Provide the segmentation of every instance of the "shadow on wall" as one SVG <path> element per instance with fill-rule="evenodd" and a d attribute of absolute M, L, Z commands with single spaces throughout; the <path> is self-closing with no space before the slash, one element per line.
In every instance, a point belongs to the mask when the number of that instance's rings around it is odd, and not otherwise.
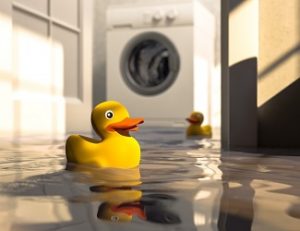
<path fill-rule="evenodd" d="M 268 147 L 291 148 L 300 148 L 300 139 L 299 135 L 300 129 L 300 77 L 287 87 L 261 106 L 260 106 L 258 110 L 259 122 L 259 147 Z"/>
<path fill-rule="evenodd" d="M 257 58 L 253 57 L 242 61 L 230 66 L 229 73 L 230 71 L 230 98 L 229 109 L 231 114 L 229 123 L 230 129 L 230 136 L 231 148 L 236 149 L 251 149 L 256 148 L 257 144 Z"/>
<path fill-rule="evenodd" d="M 285 62 L 290 58 L 295 55 L 297 55 L 300 51 L 300 44 L 298 44 L 283 55 L 272 63 L 272 64 L 267 67 L 268 68 L 263 69 L 259 75 L 259 77 L 260 79 L 265 77 L 274 70 L 280 65 L 281 65 Z"/>
<path fill-rule="evenodd" d="M 230 11 L 234 10 L 234 9 L 240 5 L 240 4 L 244 2 L 244 0 L 230 0 L 229 3 L 229 7 Z"/>

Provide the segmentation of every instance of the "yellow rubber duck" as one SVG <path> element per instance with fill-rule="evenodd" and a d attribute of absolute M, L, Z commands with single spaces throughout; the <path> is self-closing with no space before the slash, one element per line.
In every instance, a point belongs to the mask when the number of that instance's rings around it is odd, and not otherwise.
<path fill-rule="evenodd" d="M 203 122 L 204 118 L 203 114 L 200 112 L 192 112 L 189 118 L 186 119 L 190 124 L 187 129 L 186 131 L 186 135 L 189 137 L 193 136 L 197 136 L 210 138 L 212 135 L 212 129 L 210 125 L 201 126 Z"/>
<path fill-rule="evenodd" d="M 130 136 L 129 132 L 138 130 L 138 125 L 144 122 L 143 118 L 129 118 L 129 114 L 126 108 L 121 103 L 114 101 L 107 101 L 97 105 L 93 110 L 91 117 L 92 125 L 95 131 L 103 140 L 98 140 L 78 135 L 71 135 L 66 142 L 66 155 L 68 163 L 86 164 L 104 168 L 110 167 L 111 168 L 132 168 L 138 166 L 140 162 L 140 147 L 138 142 L 134 138 Z"/>

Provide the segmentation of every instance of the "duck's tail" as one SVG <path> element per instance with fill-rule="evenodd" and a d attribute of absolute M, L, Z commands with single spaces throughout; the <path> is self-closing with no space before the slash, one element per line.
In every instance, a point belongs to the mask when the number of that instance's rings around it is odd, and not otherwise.
<path fill-rule="evenodd" d="M 206 126 L 202 126 L 202 130 L 204 134 L 208 136 L 212 136 L 212 127 L 209 125 L 204 125 Z"/>

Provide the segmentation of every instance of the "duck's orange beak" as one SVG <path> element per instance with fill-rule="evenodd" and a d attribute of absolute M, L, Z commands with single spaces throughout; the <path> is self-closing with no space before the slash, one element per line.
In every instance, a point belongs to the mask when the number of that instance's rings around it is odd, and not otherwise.
<path fill-rule="evenodd" d="M 198 120 L 194 118 L 193 118 L 189 117 L 191 118 L 186 118 L 186 120 L 192 124 L 200 123 L 199 122 L 199 120 Z"/>
<path fill-rule="evenodd" d="M 109 131 L 116 131 L 120 130 L 127 131 L 137 131 L 138 129 L 138 125 L 143 123 L 144 121 L 144 119 L 142 118 L 127 118 L 119 122 L 108 125 L 106 129 Z"/>

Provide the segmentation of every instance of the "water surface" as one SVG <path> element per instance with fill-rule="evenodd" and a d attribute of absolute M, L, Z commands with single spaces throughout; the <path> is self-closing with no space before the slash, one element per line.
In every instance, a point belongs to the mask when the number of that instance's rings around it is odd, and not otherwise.
<path fill-rule="evenodd" d="M 219 140 L 186 140 L 182 128 L 144 128 L 135 134 L 142 147 L 142 162 L 139 168 L 127 170 L 106 169 L 104 170 L 70 164 L 67 171 L 64 152 L 64 138 L 54 141 L 39 137 L 30 137 L 12 141 L 2 139 L 0 161 L 0 220 L 1 230 L 58 230 L 62 231 L 73 230 L 115 230 L 119 231 L 176 230 L 192 231 L 197 230 L 273 230 L 300 230 L 300 157 L 287 155 L 283 152 L 281 156 L 233 152 L 220 154 Z"/>

